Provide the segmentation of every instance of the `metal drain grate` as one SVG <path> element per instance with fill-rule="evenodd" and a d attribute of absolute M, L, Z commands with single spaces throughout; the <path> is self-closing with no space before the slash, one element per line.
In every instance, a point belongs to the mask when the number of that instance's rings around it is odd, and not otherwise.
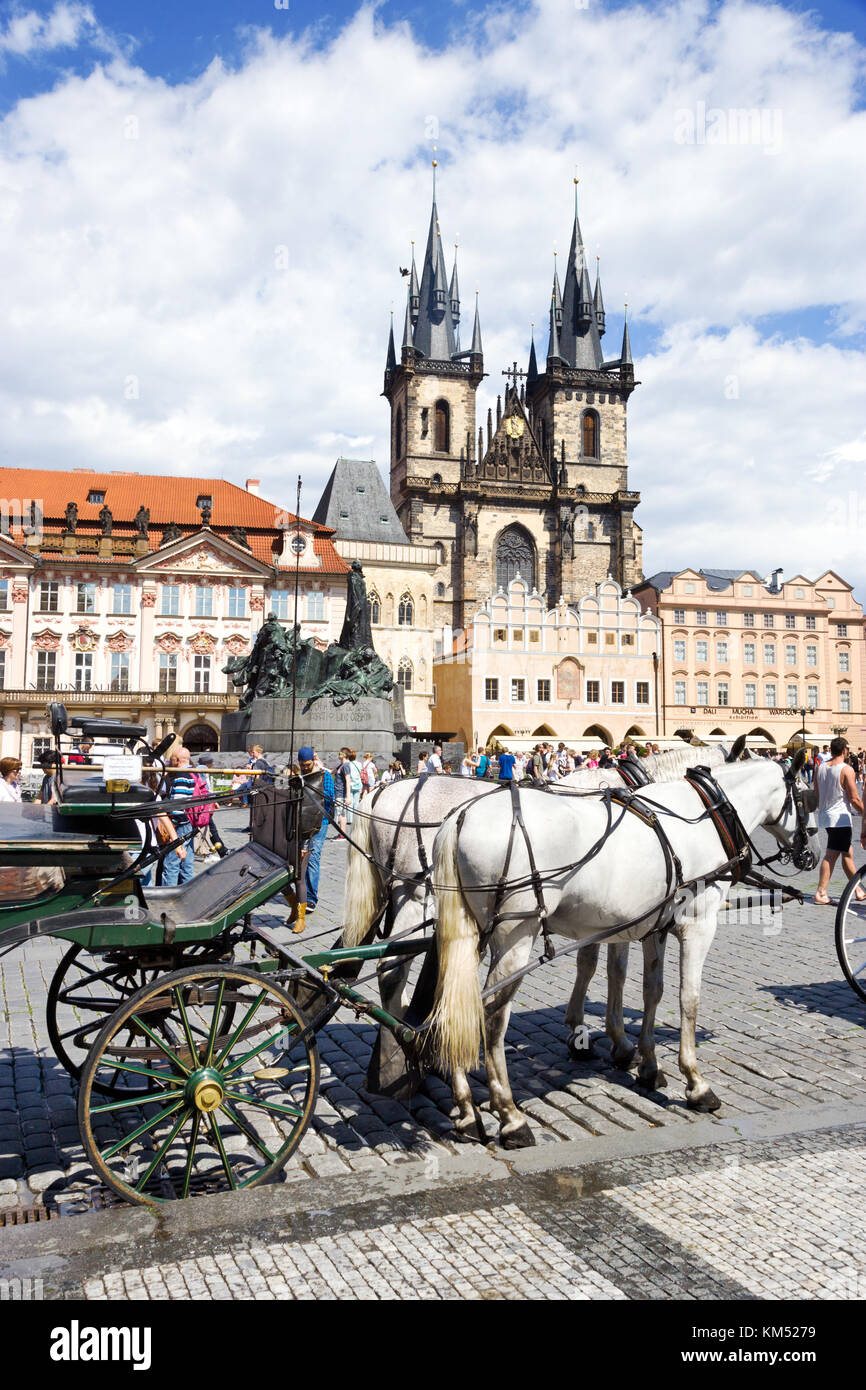
<path fill-rule="evenodd" d="M 10 1208 L 0 1212 L 0 1227 L 19 1226 L 59 1218 L 60 1212 L 53 1208 L 48 1208 L 41 1205 L 30 1205 L 14 1208 Z"/>

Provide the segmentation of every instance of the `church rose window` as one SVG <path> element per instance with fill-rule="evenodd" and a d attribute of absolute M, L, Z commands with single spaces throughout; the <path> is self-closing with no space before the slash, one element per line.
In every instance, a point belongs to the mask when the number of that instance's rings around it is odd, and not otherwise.
<path fill-rule="evenodd" d="M 528 534 L 519 526 L 510 526 L 500 535 L 496 551 L 496 586 L 506 589 L 509 583 L 518 576 L 529 584 L 530 589 L 534 588 L 536 579 L 534 550 Z"/>

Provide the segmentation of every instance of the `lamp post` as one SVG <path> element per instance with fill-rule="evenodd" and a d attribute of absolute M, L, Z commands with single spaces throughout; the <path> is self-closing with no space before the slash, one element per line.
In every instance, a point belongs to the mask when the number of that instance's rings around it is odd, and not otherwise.
<path fill-rule="evenodd" d="M 811 716 L 815 714 L 815 707 L 801 707 L 799 711 L 801 718 L 801 739 L 802 745 L 805 749 L 806 740 L 805 721 L 807 713 Z"/>

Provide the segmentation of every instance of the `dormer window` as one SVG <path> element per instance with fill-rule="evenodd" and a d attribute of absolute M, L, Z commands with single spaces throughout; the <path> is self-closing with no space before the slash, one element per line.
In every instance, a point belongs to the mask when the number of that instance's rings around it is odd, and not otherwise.
<path fill-rule="evenodd" d="M 303 554 L 306 548 L 306 539 L 301 535 L 297 534 L 292 537 L 291 544 L 291 550 L 295 555 L 299 555 Z"/>
<path fill-rule="evenodd" d="M 203 495 L 198 495 L 196 502 L 196 507 L 199 511 L 204 508 L 213 508 L 213 499 L 211 495 Z"/>
<path fill-rule="evenodd" d="M 356 487 L 356 493 L 363 494 L 366 490 L 365 485 L 359 483 Z"/>
<path fill-rule="evenodd" d="M 91 490 L 88 495 L 88 504 L 93 505 L 103 505 L 105 501 L 105 492 L 103 491 Z"/>

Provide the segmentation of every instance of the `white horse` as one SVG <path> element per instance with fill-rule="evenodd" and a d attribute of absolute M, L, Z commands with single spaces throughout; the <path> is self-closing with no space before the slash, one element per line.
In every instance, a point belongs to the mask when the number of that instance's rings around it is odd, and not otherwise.
<path fill-rule="evenodd" d="M 698 1069 L 695 1036 L 702 969 L 730 884 L 713 878 L 730 855 L 695 788 L 680 780 L 642 789 L 641 800 L 660 810 L 664 832 L 681 865 L 683 888 L 673 895 L 663 847 L 651 826 L 636 815 L 614 811 L 614 830 L 604 838 L 608 817 L 602 796 L 555 799 L 533 790 L 519 792 L 522 815 L 540 875 L 549 930 L 576 940 L 608 931 L 616 941 L 641 940 L 658 926 L 670 928 L 680 941 L 680 1068 L 686 1079 L 686 1103 L 696 1110 L 714 1110 L 721 1104 Z M 491 1104 L 500 1117 L 502 1145 L 519 1148 L 535 1141 L 512 1096 L 505 1062 L 504 1037 L 518 984 L 507 979 L 526 965 L 540 927 L 536 894 L 529 881 L 530 863 L 523 835 L 513 834 L 511 798 L 498 797 L 483 806 L 470 803 L 460 815 L 451 815 L 435 838 L 433 880 L 437 903 L 438 983 L 430 1023 L 433 1045 L 451 1070 L 460 1131 L 471 1136 L 477 1127 L 466 1072 L 476 1065 L 483 1036 Z M 759 759 L 715 769 L 714 774 L 748 834 L 763 825 L 785 849 L 801 852 L 816 829 L 807 816 L 807 788 L 795 785 L 803 757 L 798 753 L 788 774 L 779 764 Z M 653 1033 L 646 1014 L 639 1042 L 643 1078 L 650 1082 L 657 1071 Z M 488 988 L 506 982 L 483 1003 L 478 976 L 480 932 L 492 951 Z M 509 842 L 513 839 L 506 891 L 497 894 Z M 656 932 L 658 962 L 652 988 L 661 994 L 661 944 Z M 601 841 L 599 851 L 580 866 L 588 851 Z"/>
<path fill-rule="evenodd" d="M 440 825 L 451 812 L 470 801 L 497 790 L 497 783 L 488 780 L 430 776 L 389 784 L 362 801 L 350 837 L 343 916 L 342 945 L 352 947 L 362 943 L 387 905 L 389 934 L 410 935 L 434 919 L 431 875 L 433 845 Z M 617 1066 L 629 1067 L 635 1051 L 624 1028 L 623 1002 L 629 944 L 613 942 L 608 950 L 608 988 L 605 1026 L 612 1045 L 612 1059 Z M 574 991 L 567 1012 L 570 1055 L 576 1060 L 589 1056 L 592 1050 L 582 1030 L 587 990 L 598 964 L 599 947 L 592 944 L 579 953 Z M 713 766 L 725 761 L 724 749 L 685 747 L 635 761 L 652 782 L 680 778 L 697 763 Z M 391 1034 L 380 1031 L 368 1080 L 371 1089 L 405 1093 L 405 1056 Z M 379 981 L 382 1004 L 390 1012 L 404 1018 L 410 1006 L 410 960 L 399 958 L 380 968 Z M 608 769 L 578 769 L 552 787 L 588 791 L 625 785 L 616 765 Z M 654 941 L 645 945 L 645 994 L 647 974 L 656 970 Z M 425 1014 L 431 1001 L 415 1000 Z"/>

